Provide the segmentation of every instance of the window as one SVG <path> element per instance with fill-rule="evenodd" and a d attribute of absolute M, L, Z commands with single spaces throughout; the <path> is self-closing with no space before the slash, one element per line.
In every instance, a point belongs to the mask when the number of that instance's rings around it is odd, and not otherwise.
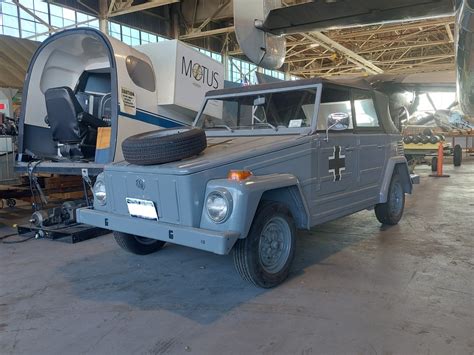
<path fill-rule="evenodd" d="M 204 48 L 194 48 L 196 49 L 200 52 L 213 59 L 221 63 L 222 63 L 222 55 L 218 53 L 203 49 Z"/>
<path fill-rule="evenodd" d="M 238 59 L 234 58 L 230 58 L 228 62 L 228 78 L 230 81 L 245 84 L 255 84 L 256 82 L 255 72 L 257 71 L 257 67 L 255 64 Z"/>
<path fill-rule="evenodd" d="M 321 99 L 318 116 L 317 129 L 324 132 L 329 126 L 329 130 L 334 131 L 341 131 L 353 129 L 352 113 L 352 109 L 350 97 L 350 93 L 349 89 L 339 88 L 323 87 Z"/>
<path fill-rule="evenodd" d="M 359 128 L 376 128 L 380 127 L 380 125 L 374 104 L 373 99 L 370 93 L 358 91 L 354 91 L 353 97 L 354 101 L 355 116 L 356 126 Z"/>
<path fill-rule="evenodd" d="M 284 73 L 276 70 L 263 69 L 263 73 L 266 75 L 282 80 L 286 79 Z"/>
<path fill-rule="evenodd" d="M 272 129 L 277 131 L 277 128 L 299 128 L 310 127 L 313 119 L 317 88 L 309 88 L 308 89 L 286 90 L 281 92 L 267 93 L 250 93 L 244 96 L 231 96 L 221 99 L 208 100 L 203 114 L 199 117 L 198 126 L 209 129 Z"/>
<path fill-rule="evenodd" d="M 133 56 L 128 56 L 126 59 L 126 67 L 129 75 L 132 80 L 136 85 L 149 91 L 154 92 L 155 90 L 155 74 L 152 67 L 149 64 L 138 58 Z"/>
<path fill-rule="evenodd" d="M 0 0 L 0 34 L 2 34 L 42 41 L 50 35 L 49 28 L 32 16 L 22 8 L 18 8 L 11 0 Z M 53 27 L 61 28 L 84 27 L 99 29 L 99 20 L 94 16 L 72 9 L 47 2 L 43 0 L 20 0 L 21 4 L 33 12 L 34 14 Z M 137 45 L 158 42 L 167 40 L 167 38 L 114 22 L 109 22 L 109 32 L 111 36 L 120 40 L 129 45 Z M 217 60 L 222 60 L 220 54 L 211 52 L 210 56 Z"/>

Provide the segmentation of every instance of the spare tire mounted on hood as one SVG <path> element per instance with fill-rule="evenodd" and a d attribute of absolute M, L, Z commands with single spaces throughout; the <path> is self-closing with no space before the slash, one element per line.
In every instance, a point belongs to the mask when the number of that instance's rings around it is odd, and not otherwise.
<path fill-rule="evenodd" d="M 122 144 L 122 149 L 125 160 L 129 163 L 137 165 L 153 165 L 166 163 L 180 160 L 197 155 L 206 149 L 207 145 L 206 136 L 204 130 L 197 128 L 172 128 L 170 129 L 165 129 L 148 132 L 132 136 L 124 140 Z"/>

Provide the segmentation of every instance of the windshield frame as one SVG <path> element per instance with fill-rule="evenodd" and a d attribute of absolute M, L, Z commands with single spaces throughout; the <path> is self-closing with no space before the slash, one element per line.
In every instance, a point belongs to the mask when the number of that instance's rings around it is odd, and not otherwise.
<path fill-rule="evenodd" d="M 277 131 L 272 128 L 260 128 L 256 129 L 248 128 L 238 128 L 232 131 L 224 129 L 204 129 L 209 136 L 218 136 L 243 135 L 247 136 L 264 135 L 309 135 L 316 132 L 318 114 L 319 112 L 319 104 L 323 86 L 320 82 L 316 84 L 302 85 L 297 85 L 289 87 L 274 89 L 259 90 L 256 85 L 255 90 L 228 94 L 206 96 L 204 101 L 200 108 L 196 117 L 193 123 L 193 127 L 198 127 L 197 125 L 199 120 L 203 114 L 208 101 L 213 100 L 218 100 L 233 97 L 231 98 L 264 94 L 268 94 L 295 91 L 307 89 L 316 89 L 315 102 L 315 108 L 310 127 L 286 128 L 279 127 Z"/>

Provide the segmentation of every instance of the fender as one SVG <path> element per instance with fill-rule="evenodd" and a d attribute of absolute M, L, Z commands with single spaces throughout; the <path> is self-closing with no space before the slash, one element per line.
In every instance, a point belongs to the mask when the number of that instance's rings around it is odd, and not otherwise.
<path fill-rule="evenodd" d="M 388 192 L 393 173 L 396 171 L 399 173 L 402 180 L 402 183 L 405 193 L 411 194 L 413 189 L 412 181 L 410 177 L 407 161 L 405 157 L 401 156 L 397 156 L 389 159 L 385 171 L 379 197 L 379 203 L 383 203 L 387 202 L 388 198 Z"/>
<path fill-rule="evenodd" d="M 200 227 L 206 229 L 218 231 L 230 231 L 239 233 L 241 239 L 245 238 L 248 234 L 258 206 L 264 194 L 270 194 L 267 196 L 271 199 L 272 195 L 272 191 L 279 190 L 283 193 L 274 194 L 279 196 L 278 201 L 286 203 L 291 210 L 298 228 L 309 228 L 309 210 L 298 180 L 294 175 L 288 174 L 274 174 L 263 176 L 254 176 L 244 181 L 234 181 L 226 179 L 218 179 L 209 181 L 206 189 L 205 200 L 210 192 L 224 189 L 228 191 L 232 197 L 232 210 L 231 214 L 225 222 L 218 224 L 215 223 L 208 217 L 204 202 L 204 207 L 202 213 Z"/>

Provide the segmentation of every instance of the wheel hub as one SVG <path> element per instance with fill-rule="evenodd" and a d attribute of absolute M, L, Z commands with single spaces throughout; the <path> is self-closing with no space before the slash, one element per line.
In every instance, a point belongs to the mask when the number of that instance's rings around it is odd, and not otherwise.
<path fill-rule="evenodd" d="M 286 220 L 280 217 L 274 217 L 266 224 L 262 231 L 259 246 L 259 255 L 263 268 L 270 273 L 277 273 L 284 267 L 289 257 L 291 240 L 291 232 Z"/>
<path fill-rule="evenodd" d="M 403 193 L 402 186 L 399 184 L 394 184 L 391 191 L 390 198 L 392 202 L 391 207 L 391 213 L 396 214 L 400 213 L 400 212 L 403 207 Z"/>

